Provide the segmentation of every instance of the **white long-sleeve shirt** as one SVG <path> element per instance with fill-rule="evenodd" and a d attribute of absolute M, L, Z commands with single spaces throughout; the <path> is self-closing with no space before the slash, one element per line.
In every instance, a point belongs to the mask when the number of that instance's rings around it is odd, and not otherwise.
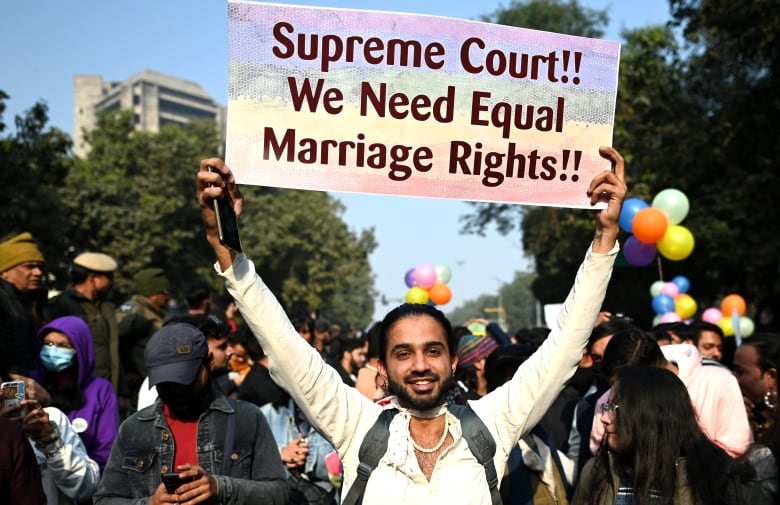
<path fill-rule="evenodd" d="M 32 439 L 30 440 L 41 470 L 43 487 L 47 498 L 47 503 L 51 505 L 59 505 L 61 494 L 77 502 L 91 501 L 93 494 L 97 491 L 100 478 L 100 474 L 98 464 L 90 458 L 84 445 L 79 435 L 73 428 L 67 416 L 60 410 L 54 407 L 45 407 L 50 421 L 55 423 L 59 434 L 59 439 L 52 443 L 50 447 L 45 447 L 45 451 L 38 448 Z"/>
<path fill-rule="evenodd" d="M 360 444 L 380 413 L 381 407 L 343 383 L 336 371 L 325 363 L 318 352 L 299 336 L 274 296 L 257 275 L 253 263 L 240 253 L 231 267 L 221 274 L 242 315 L 269 358 L 269 366 L 273 379 L 291 395 L 309 420 L 336 448 L 344 464 L 344 497 L 355 478 Z M 494 462 L 498 476 L 503 475 L 509 452 L 522 435 L 530 431 L 539 421 L 577 367 L 603 301 L 618 249 L 617 244 L 609 254 L 588 252 L 565 303 L 544 345 L 520 367 L 511 381 L 470 405 L 492 434 L 497 446 Z M 440 455 L 429 482 L 419 468 L 408 434 L 408 424 L 401 426 L 403 416 L 396 416 L 391 424 L 387 452 L 369 479 L 363 501 L 365 505 L 405 503 L 430 505 L 460 503 L 489 505 L 491 501 L 484 470 L 469 449 L 457 419 L 448 412 L 450 432 L 454 442 Z"/>

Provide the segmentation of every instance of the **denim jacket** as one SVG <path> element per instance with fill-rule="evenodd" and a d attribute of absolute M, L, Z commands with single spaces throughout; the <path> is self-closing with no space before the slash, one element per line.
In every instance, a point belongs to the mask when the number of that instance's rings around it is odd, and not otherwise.
<path fill-rule="evenodd" d="M 208 409 L 200 416 L 197 432 L 197 448 L 198 464 L 215 477 L 218 484 L 217 502 L 222 505 L 252 503 L 286 505 L 288 497 L 285 471 L 269 426 L 259 408 L 250 403 L 238 401 L 234 410 L 224 395 L 212 388 L 213 400 Z M 94 500 L 95 505 L 134 504 L 145 505 L 161 483 L 161 473 L 173 471 L 175 444 L 164 414 L 162 401 L 158 399 L 153 405 L 134 414 L 122 424 Z M 230 468 L 222 468 L 227 415 L 236 415 L 235 432 Z"/>

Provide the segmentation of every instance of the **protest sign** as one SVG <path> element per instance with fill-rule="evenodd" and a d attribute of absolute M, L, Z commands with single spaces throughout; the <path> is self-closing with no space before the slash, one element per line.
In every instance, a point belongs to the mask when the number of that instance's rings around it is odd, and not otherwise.
<path fill-rule="evenodd" d="M 471 21 L 411 14 L 292 6 L 230 0 L 228 17 L 230 69 L 226 158 L 239 182 L 265 186 L 590 208 L 585 192 L 591 179 L 610 164 L 597 153 L 600 145 L 611 145 L 617 84 L 619 43 Z"/>

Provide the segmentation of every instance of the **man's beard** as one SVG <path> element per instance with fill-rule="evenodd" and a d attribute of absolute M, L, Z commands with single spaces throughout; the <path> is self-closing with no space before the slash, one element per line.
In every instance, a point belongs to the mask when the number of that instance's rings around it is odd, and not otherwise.
<path fill-rule="evenodd" d="M 177 419 L 187 421 L 192 421 L 197 420 L 206 409 L 211 401 L 211 378 L 209 378 L 203 388 L 197 392 L 183 392 L 180 390 L 168 391 L 158 388 L 158 393 L 163 402 L 168 408 L 172 416 Z"/>
<path fill-rule="evenodd" d="M 452 378 L 452 374 L 442 383 L 439 375 L 432 372 L 428 372 L 423 374 L 408 374 L 403 383 L 397 383 L 388 375 L 388 388 L 390 392 L 396 396 L 401 404 L 406 407 L 418 410 L 427 410 L 440 405 L 444 403 L 448 390 L 448 386 Z M 417 394 L 411 390 L 409 383 L 418 378 L 425 378 L 432 379 L 439 387 L 438 392 L 435 387 L 429 394 Z"/>

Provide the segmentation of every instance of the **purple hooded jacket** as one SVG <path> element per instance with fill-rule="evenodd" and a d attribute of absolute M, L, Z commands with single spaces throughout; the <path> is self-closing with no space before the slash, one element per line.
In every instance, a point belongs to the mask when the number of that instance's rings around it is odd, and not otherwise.
<path fill-rule="evenodd" d="M 90 457 L 97 462 L 102 472 L 108 460 L 112 446 L 118 432 L 119 424 L 119 413 L 117 397 L 109 381 L 101 377 L 94 376 L 95 355 L 93 340 L 87 324 L 77 316 L 63 316 L 52 321 L 39 330 L 37 344 L 39 353 L 45 335 L 55 330 L 67 335 L 76 351 L 78 370 L 78 383 L 85 396 L 85 404 L 80 408 L 66 413 L 72 424 L 75 431 L 79 433 Z M 44 370 L 43 374 L 51 373 Z"/>

